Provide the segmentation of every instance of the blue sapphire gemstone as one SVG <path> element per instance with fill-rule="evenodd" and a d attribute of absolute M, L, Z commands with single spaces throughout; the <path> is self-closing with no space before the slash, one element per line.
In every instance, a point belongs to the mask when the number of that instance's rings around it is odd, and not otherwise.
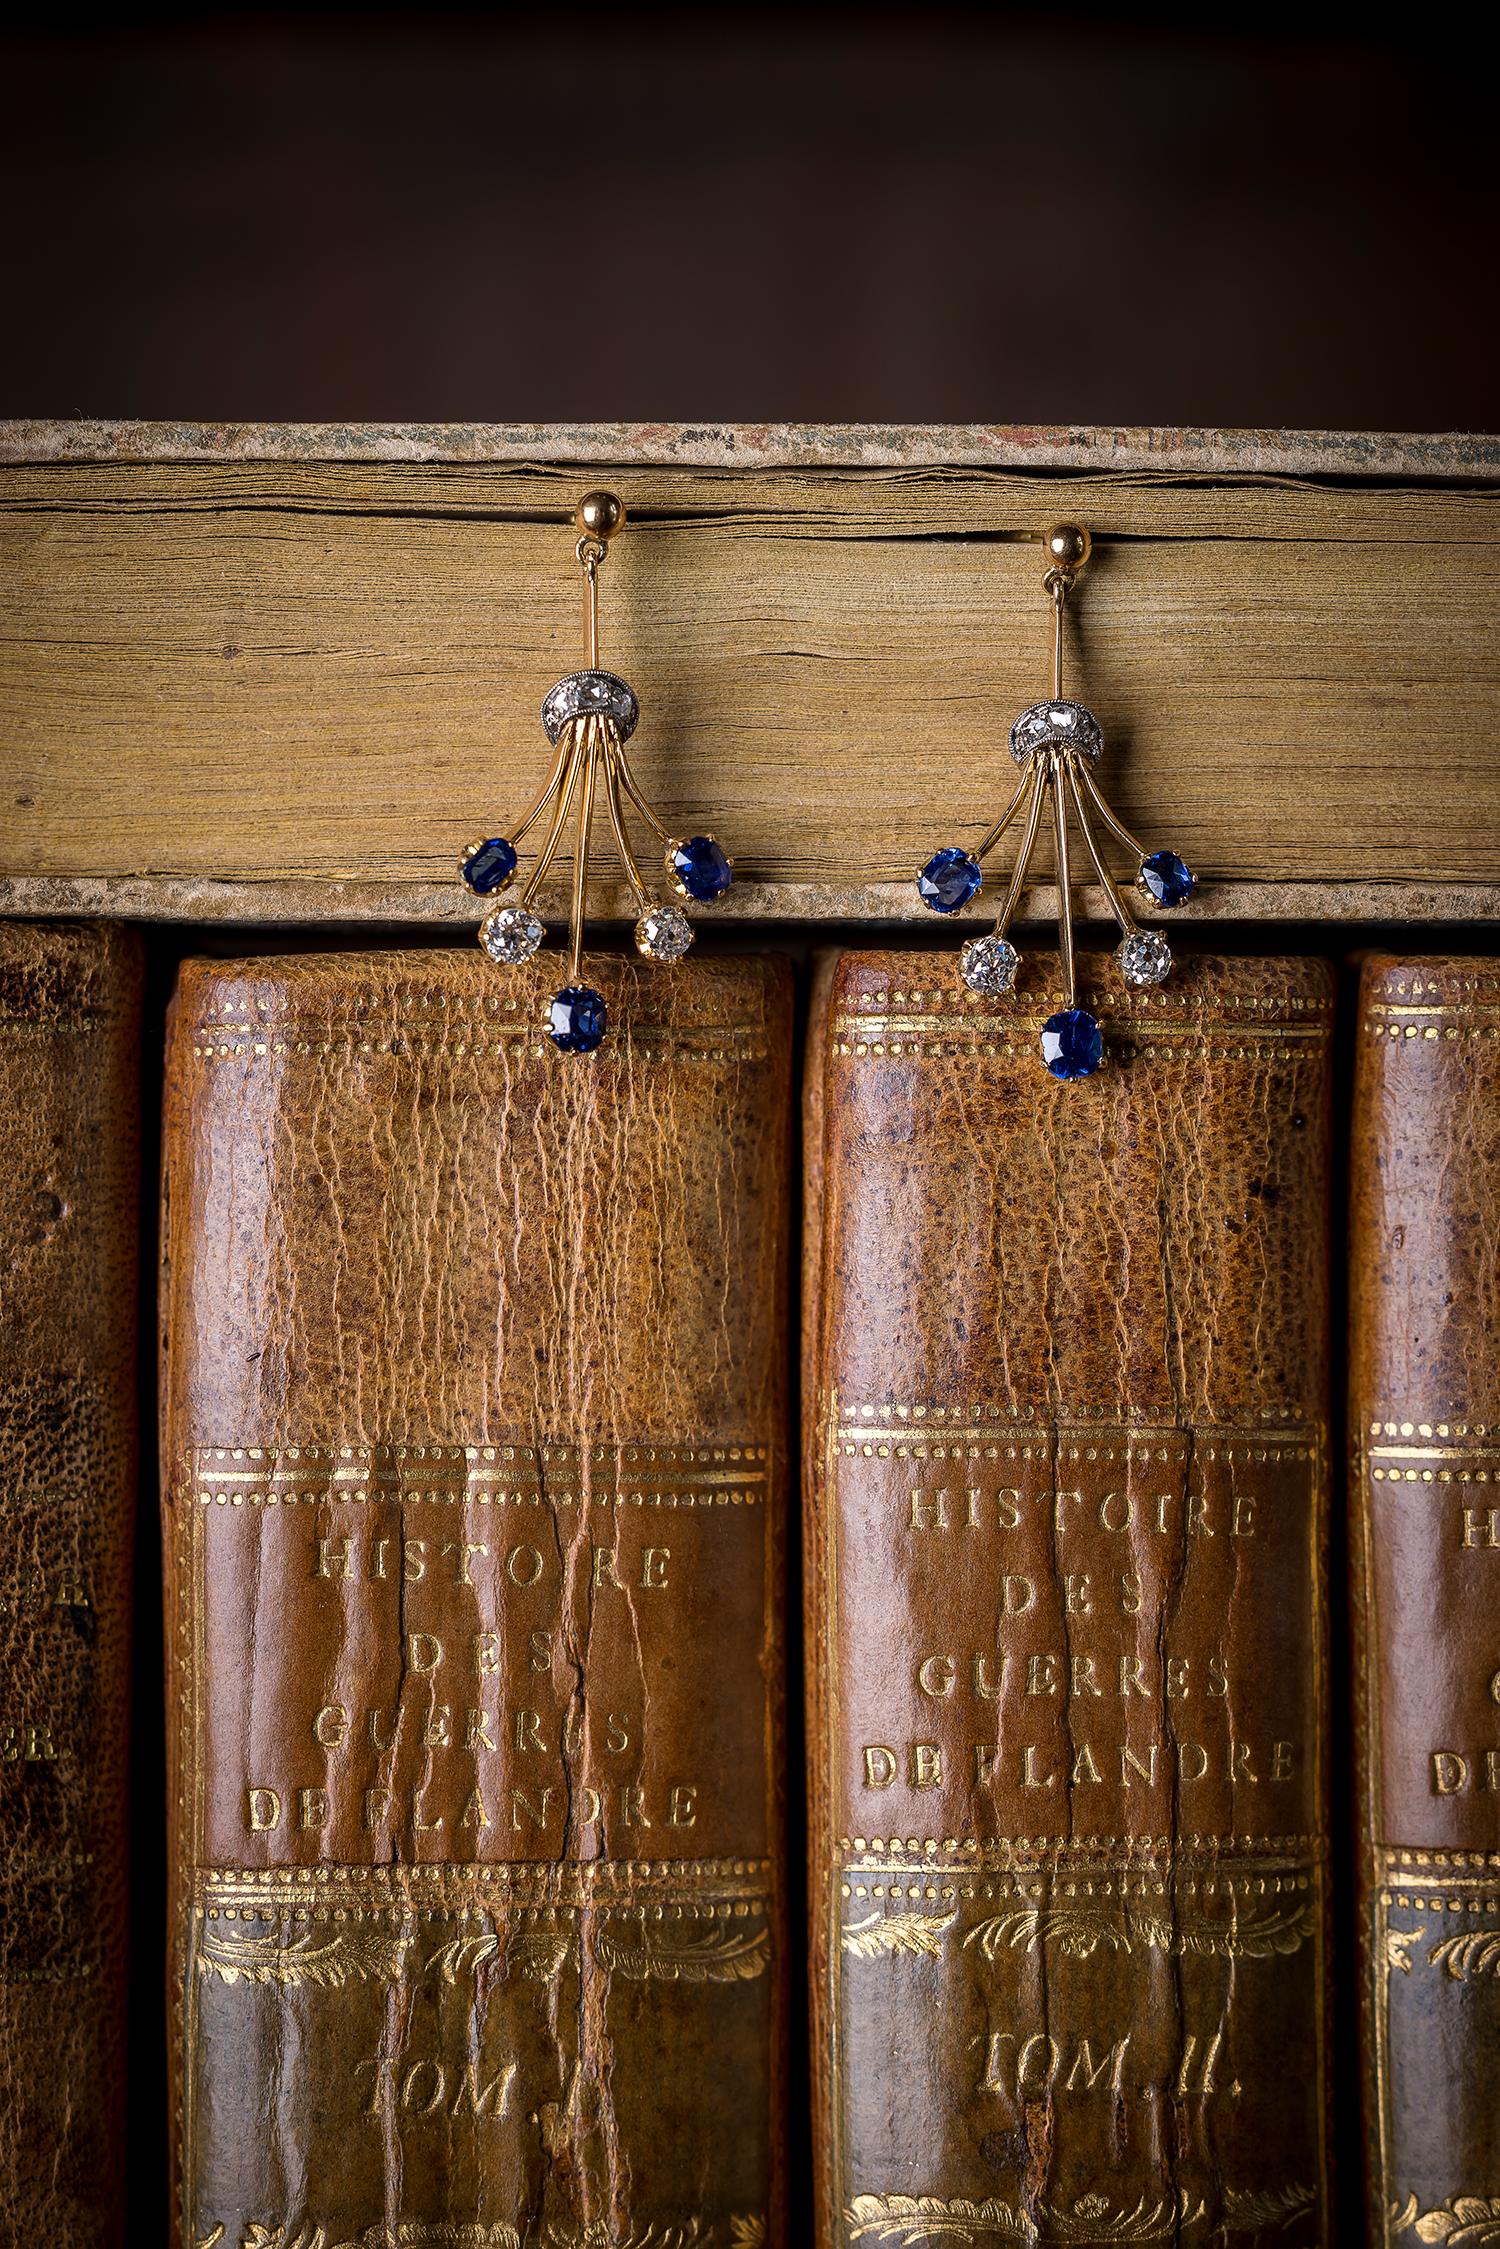
<path fill-rule="evenodd" d="M 712 836 L 700 835 L 672 843 L 667 854 L 668 871 L 680 893 L 700 902 L 711 903 L 722 897 L 733 881 L 733 864 L 729 856 Z"/>
<path fill-rule="evenodd" d="M 960 846 L 940 848 L 919 872 L 916 881 L 919 895 L 923 903 L 935 912 L 950 913 L 959 909 L 979 892 L 983 877 L 979 863 Z"/>
<path fill-rule="evenodd" d="M 515 873 L 518 861 L 517 853 L 510 841 L 502 837 L 495 837 L 476 844 L 465 856 L 462 868 L 463 879 L 470 889 L 480 895 L 489 895 L 503 889 Z"/>
<path fill-rule="evenodd" d="M 1086 1009 L 1075 1007 L 1053 1014 L 1044 1025 L 1041 1034 L 1042 1057 L 1047 1068 L 1059 1080 L 1072 1081 L 1091 1075 L 1099 1069 L 1103 1058 L 1103 1039 L 1097 1019 Z"/>
<path fill-rule="evenodd" d="M 563 1053 L 590 1054 L 602 1044 L 607 1030 L 607 1009 L 602 995 L 594 988 L 569 986 L 559 991 L 550 1001 L 548 1028 L 553 1042 Z"/>
<path fill-rule="evenodd" d="M 1141 865 L 1139 878 L 1142 888 L 1159 904 L 1165 907 L 1174 907 L 1183 903 L 1192 895 L 1196 887 L 1196 879 L 1184 861 L 1174 853 L 1163 849 L 1144 859 Z"/>

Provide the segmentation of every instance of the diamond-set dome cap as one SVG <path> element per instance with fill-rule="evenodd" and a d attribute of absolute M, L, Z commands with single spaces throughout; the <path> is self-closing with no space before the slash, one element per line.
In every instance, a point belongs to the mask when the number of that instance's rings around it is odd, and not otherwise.
<path fill-rule="evenodd" d="M 1087 707 L 1073 701 L 1059 699 L 1035 704 L 1022 713 L 1010 730 L 1010 748 L 1013 759 L 1024 766 L 1041 750 L 1070 748 L 1091 763 L 1097 762 L 1103 750 L 1103 733 L 1098 721 Z"/>
<path fill-rule="evenodd" d="M 548 693 L 541 706 L 541 720 L 551 742 L 555 745 L 568 725 L 581 717 L 602 716 L 613 720 L 621 742 L 627 741 L 638 723 L 639 707 L 635 693 L 623 679 L 603 669 L 584 669 L 562 678 Z"/>

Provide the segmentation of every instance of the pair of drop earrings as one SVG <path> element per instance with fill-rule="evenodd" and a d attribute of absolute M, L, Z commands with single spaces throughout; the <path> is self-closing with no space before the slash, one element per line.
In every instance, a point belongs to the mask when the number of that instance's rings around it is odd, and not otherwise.
<path fill-rule="evenodd" d="M 626 511 L 615 494 L 595 490 L 581 500 L 574 516 L 585 607 L 585 668 L 560 679 L 541 704 L 542 723 L 556 754 L 546 782 L 514 831 L 473 843 L 460 861 L 462 879 L 473 894 L 490 900 L 508 888 L 517 873 L 520 843 L 550 813 L 543 845 L 516 903 L 493 905 L 479 924 L 479 943 L 492 960 L 507 967 L 532 958 L 547 934 L 532 905 L 560 846 L 571 807 L 578 802 L 567 983 L 550 1000 L 546 1030 L 559 1051 L 580 1056 L 595 1051 L 606 1038 L 608 1019 L 603 995 L 581 981 L 591 827 L 599 794 L 637 910 L 635 945 L 646 959 L 667 965 L 684 957 L 695 937 L 682 908 L 652 896 L 630 840 L 626 800 L 657 839 L 668 883 L 682 899 L 707 904 L 722 898 L 733 880 L 733 860 L 711 834 L 672 838 L 637 785 L 624 751 L 640 717 L 637 697 L 624 680 L 599 666 L 598 573 Z M 1071 909 L 1070 813 L 1121 931 L 1116 957 L 1124 981 L 1140 988 L 1162 983 L 1171 967 L 1166 937 L 1137 925 L 1106 862 L 1092 817 L 1134 857 L 1140 892 L 1157 906 L 1178 907 L 1194 893 L 1195 877 L 1175 852 L 1145 850 L 1113 814 L 1092 776 L 1104 748 L 1102 730 L 1088 707 L 1062 695 L 1063 619 L 1069 595 L 1092 550 L 1089 533 L 1066 523 L 1047 531 L 1044 587 L 1052 603 L 1052 697 L 1025 709 L 1009 731 L 1010 752 L 1023 773 L 1010 802 L 974 851 L 955 844 L 938 849 L 915 878 L 919 897 L 935 913 L 954 913 L 980 892 L 985 858 L 1018 819 L 1023 835 L 998 919 L 990 932 L 965 942 L 960 957 L 961 978 L 973 992 L 997 996 L 1012 990 L 1021 958 L 1007 936 L 1049 803 L 1055 855 L 1063 1005 L 1041 1028 L 1041 1057 L 1050 1074 L 1068 1082 L 1094 1074 L 1104 1057 L 1098 1018 L 1078 1003 Z"/>

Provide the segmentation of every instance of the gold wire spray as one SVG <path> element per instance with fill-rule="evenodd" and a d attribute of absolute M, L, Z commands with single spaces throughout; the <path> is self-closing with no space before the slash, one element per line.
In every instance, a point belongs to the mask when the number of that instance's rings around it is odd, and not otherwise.
<path fill-rule="evenodd" d="M 1186 901 L 1197 885 L 1185 862 L 1169 851 L 1147 852 L 1120 822 L 1101 794 L 1090 770 L 1102 754 L 1103 733 L 1091 710 L 1063 693 L 1064 618 L 1069 597 L 1092 552 L 1091 534 L 1080 524 L 1058 524 L 1043 535 L 1048 564 L 1042 583 L 1052 603 L 1052 694 L 1049 701 L 1028 707 L 1010 728 L 1010 752 L 1023 773 L 1010 802 L 973 852 L 956 845 L 938 850 L 917 875 L 918 895 L 936 913 L 956 912 L 978 893 L 983 883 L 982 863 L 1019 815 L 1026 813 L 1021 841 L 998 919 L 990 933 L 964 943 L 960 965 L 964 983 L 976 993 L 998 996 L 1013 989 L 1021 956 L 1007 938 L 1049 802 L 1055 862 L 1063 1006 L 1042 1026 L 1042 1060 L 1054 1076 L 1069 1081 L 1093 1074 L 1103 1060 L 1103 1038 L 1095 1015 L 1078 1004 L 1076 954 L 1072 916 L 1070 821 L 1076 825 L 1122 935 L 1115 955 L 1125 981 L 1138 987 L 1159 983 L 1170 973 L 1171 951 L 1162 933 L 1138 926 L 1108 868 L 1092 819 L 1134 856 L 1142 895 L 1168 908 Z"/>
<path fill-rule="evenodd" d="M 599 571 L 627 518 L 619 496 L 603 490 L 585 493 L 575 512 L 577 562 L 581 573 L 585 667 L 557 682 L 543 700 L 541 716 L 555 753 L 546 782 L 514 831 L 471 844 L 459 866 L 468 889 L 486 899 L 506 890 L 516 874 L 520 844 L 545 815 L 549 820 L 540 852 L 516 904 L 492 906 L 479 925 L 478 940 L 491 959 L 501 966 L 515 966 L 537 953 L 547 933 L 533 906 L 561 845 L 575 800 L 578 807 L 571 897 L 568 982 L 550 1001 L 546 1028 L 561 1052 L 593 1053 L 607 1036 L 608 1012 L 602 995 L 582 979 L 592 828 L 601 787 L 608 824 L 636 907 L 635 944 L 644 958 L 664 965 L 680 959 L 694 942 L 694 930 L 680 907 L 653 899 L 632 846 L 624 807 L 626 798 L 662 845 L 666 877 L 682 898 L 709 903 L 725 894 L 733 877 L 733 861 L 710 834 L 678 839 L 670 835 L 635 782 L 624 749 L 639 719 L 638 699 L 623 678 L 600 667 Z"/>

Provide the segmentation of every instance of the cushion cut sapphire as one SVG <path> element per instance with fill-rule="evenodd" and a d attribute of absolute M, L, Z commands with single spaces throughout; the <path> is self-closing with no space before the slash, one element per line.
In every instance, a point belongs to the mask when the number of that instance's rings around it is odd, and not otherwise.
<path fill-rule="evenodd" d="M 476 844 L 465 857 L 462 871 L 464 881 L 471 890 L 480 895 L 489 895 L 504 888 L 514 874 L 518 863 L 516 850 L 508 839 L 495 837 Z"/>
<path fill-rule="evenodd" d="M 935 912 L 950 913 L 959 909 L 978 893 L 982 883 L 982 871 L 977 861 L 961 847 L 951 846 L 939 849 L 920 871 L 916 879 L 918 892 L 924 904 Z"/>
<path fill-rule="evenodd" d="M 1163 849 L 1149 856 L 1142 861 L 1139 880 L 1144 890 L 1159 904 L 1165 907 L 1174 907 L 1183 903 L 1192 895 L 1196 887 L 1196 879 L 1184 861 L 1174 853 Z"/>
<path fill-rule="evenodd" d="M 733 878 L 732 862 L 722 846 L 712 836 L 700 835 L 673 844 L 668 855 L 669 870 L 680 890 L 697 901 L 708 903 L 720 899 L 730 886 Z"/>
<path fill-rule="evenodd" d="M 1047 1069 L 1060 1080 L 1071 1081 L 1091 1075 L 1099 1069 L 1103 1056 L 1102 1034 L 1096 1018 L 1086 1009 L 1075 1007 L 1053 1014 L 1043 1026 L 1041 1037 L 1042 1056 Z"/>
<path fill-rule="evenodd" d="M 586 1055 L 597 1049 L 605 1038 L 608 1018 L 605 1001 L 598 991 L 590 987 L 568 986 L 559 991 L 550 1001 L 548 1027 L 553 1042 L 563 1052 Z"/>

